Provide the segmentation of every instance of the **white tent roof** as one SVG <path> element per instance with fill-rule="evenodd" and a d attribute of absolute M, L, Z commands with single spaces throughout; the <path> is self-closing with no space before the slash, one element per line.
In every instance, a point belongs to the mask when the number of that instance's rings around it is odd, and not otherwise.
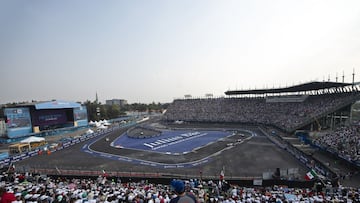
<path fill-rule="evenodd" d="M 25 139 L 20 141 L 20 143 L 27 143 L 36 142 L 40 142 L 45 140 L 45 138 L 41 137 L 29 136 L 31 137 L 29 137 Z"/>
<path fill-rule="evenodd" d="M 90 134 L 94 132 L 93 130 L 89 129 L 85 132 L 88 134 Z"/>
<path fill-rule="evenodd" d="M 97 128 L 102 129 L 107 129 L 107 126 L 101 125 Z"/>

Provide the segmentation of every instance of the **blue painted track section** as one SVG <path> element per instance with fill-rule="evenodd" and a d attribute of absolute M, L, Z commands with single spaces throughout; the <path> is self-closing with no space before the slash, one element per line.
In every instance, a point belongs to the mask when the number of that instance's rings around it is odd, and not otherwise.
<path fill-rule="evenodd" d="M 206 131 L 177 130 L 173 131 L 163 131 L 160 136 L 145 138 L 141 138 L 137 139 L 128 137 L 125 133 L 121 135 L 111 143 L 111 147 L 117 147 L 140 150 L 151 151 L 159 153 L 163 153 L 177 155 L 183 153 L 184 154 L 196 149 L 220 140 L 228 136 L 232 136 L 232 133 L 228 131 Z M 171 164 L 155 162 L 123 156 L 115 154 L 109 154 L 104 152 L 92 150 L 90 146 L 98 140 L 103 138 L 108 133 L 113 130 L 109 130 L 103 133 L 99 138 L 86 143 L 82 148 L 83 151 L 92 155 L 119 161 L 162 168 L 181 168 L 192 167 L 208 163 L 215 154 L 211 154 L 198 160 L 188 162 Z"/>
<path fill-rule="evenodd" d="M 204 146 L 210 143 L 217 141 L 232 134 L 226 131 L 182 131 L 165 131 L 159 136 L 147 138 L 132 138 L 127 136 L 126 133 L 120 136 L 112 143 L 112 146 L 117 147 L 132 149 L 141 150 L 147 150 L 155 152 L 176 154 L 174 153 L 185 153 Z"/>

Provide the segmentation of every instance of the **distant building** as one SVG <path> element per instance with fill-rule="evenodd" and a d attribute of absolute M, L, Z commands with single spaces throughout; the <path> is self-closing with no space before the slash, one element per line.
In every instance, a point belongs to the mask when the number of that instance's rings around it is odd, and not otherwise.
<path fill-rule="evenodd" d="M 114 99 L 110 100 L 106 100 L 106 105 L 117 105 L 122 106 L 127 105 L 127 100 L 119 99 Z"/>

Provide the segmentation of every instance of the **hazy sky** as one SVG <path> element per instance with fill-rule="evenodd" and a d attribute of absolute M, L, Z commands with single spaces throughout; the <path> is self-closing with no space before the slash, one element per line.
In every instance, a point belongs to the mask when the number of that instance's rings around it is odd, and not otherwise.
<path fill-rule="evenodd" d="M 101 102 L 112 98 L 126 99 L 130 103 L 170 102 L 185 95 L 200 96 L 211 93 L 215 96 L 222 96 L 226 90 L 287 86 L 316 80 L 321 81 L 330 79 L 334 82 L 337 73 L 340 82 L 344 71 L 346 82 L 351 82 L 353 69 L 356 74 L 355 80 L 360 81 L 360 1 L 276 0 L 240 0 L 234 1 L 220 0 L 113 0 L 61 0 L 0 0 L 0 103 L 37 100 L 41 101 L 54 99 L 74 101 L 95 100 L 96 91 Z"/>

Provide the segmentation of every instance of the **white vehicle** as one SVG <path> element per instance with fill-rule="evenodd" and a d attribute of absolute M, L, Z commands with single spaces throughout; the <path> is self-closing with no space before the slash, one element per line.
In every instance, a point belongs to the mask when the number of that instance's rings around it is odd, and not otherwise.
<path fill-rule="evenodd" d="M 179 120 L 174 121 L 175 124 L 183 124 L 183 121 Z"/>

